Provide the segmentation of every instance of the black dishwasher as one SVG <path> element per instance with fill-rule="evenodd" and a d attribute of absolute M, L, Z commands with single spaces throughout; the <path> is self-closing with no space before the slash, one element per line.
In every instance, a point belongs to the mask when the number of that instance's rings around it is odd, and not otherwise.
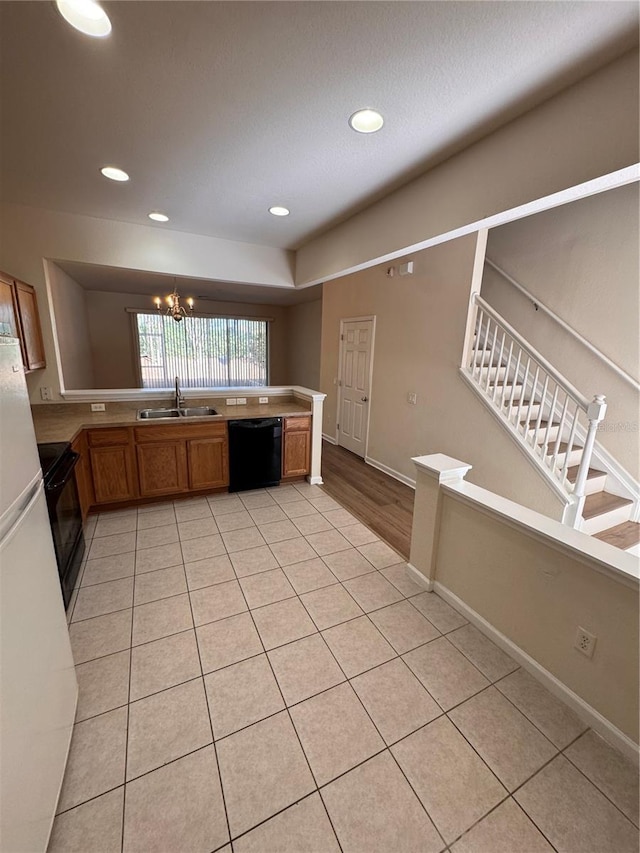
<path fill-rule="evenodd" d="M 249 419 L 232 420 L 228 422 L 229 442 L 230 480 L 229 491 L 233 492 L 280 485 L 281 471 L 282 418 L 257 418 Z"/>

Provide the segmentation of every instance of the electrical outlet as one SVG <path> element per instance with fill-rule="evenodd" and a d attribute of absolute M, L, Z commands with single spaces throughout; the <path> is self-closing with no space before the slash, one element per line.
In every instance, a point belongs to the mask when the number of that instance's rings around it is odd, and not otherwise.
<path fill-rule="evenodd" d="M 51 387 L 41 387 L 40 390 L 41 399 L 44 401 L 53 401 L 53 393 Z"/>
<path fill-rule="evenodd" d="M 236 404 L 239 405 L 246 405 L 247 403 L 247 399 L 244 397 L 240 397 L 236 398 Z"/>
<path fill-rule="evenodd" d="M 597 639 L 597 637 L 578 625 L 576 636 L 574 643 L 574 647 L 588 658 L 592 658 Z"/>
<path fill-rule="evenodd" d="M 269 402 L 269 398 L 267 397 L 259 397 L 259 404 L 268 404 Z"/>
<path fill-rule="evenodd" d="M 407 401 L 409 404 L 416 405 L 417 401 L 417 394 L 412 392 L 411 392 L 407 394 Z"/>
<path fill-rule="evenodd" d="M 103 403 L 92 403 L 91 406 L 91 411 L 94 412 L 105 412 L 106 408 L 105 404 Z"/>
<path fill-rule="evenodd" d="M 227 398 L 225 402 L 227 406 L 235 406 L 237 403 L 237 399 L 235 398 Z"/>

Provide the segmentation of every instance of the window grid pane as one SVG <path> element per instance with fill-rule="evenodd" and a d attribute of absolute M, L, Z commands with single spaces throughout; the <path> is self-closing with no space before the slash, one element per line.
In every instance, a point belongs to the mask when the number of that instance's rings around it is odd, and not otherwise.
<path fill-rule="evenodd" d="M 167 315 L 138 313 L 136 317 L 139 345 L 142 388 L 161 388 L 172 387 L 176 375 L 180 377 L 181 385 L 186 388 L 228 387 L 235 386 L 265 386 L 267 382 L 267 322 L 262 320 L 243 320 L 215 317 L 186 317 L 179 323 Z"/>

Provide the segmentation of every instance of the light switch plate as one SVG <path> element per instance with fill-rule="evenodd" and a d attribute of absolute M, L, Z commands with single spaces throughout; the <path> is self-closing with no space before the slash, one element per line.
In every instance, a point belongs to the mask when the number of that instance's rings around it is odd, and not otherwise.
<path fill-rule="evenodd" d="M 91 406 L 91 411 L 94 412 L 103 412 L 107 409 L 104 403 L 92 403 Z"/>
<path fill-rule="evenodd" d="M 236 404 L 239 405 L 246 405 L 247 401 L 246 397 L 239 397 L 237 398 L 236 399 Z"/>
<path fill-rule="evenodd" d="M 234 406 L 238 403 L 236 398 L 226 398 L 226 402 L 225 400 L 227 406 Z"/>

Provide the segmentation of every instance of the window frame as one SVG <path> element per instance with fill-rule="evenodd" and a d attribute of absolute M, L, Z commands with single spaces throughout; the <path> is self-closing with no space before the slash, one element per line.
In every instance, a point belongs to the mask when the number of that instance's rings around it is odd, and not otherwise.
<path fill-rule="evenodd" d="M 274 322 L 273 317 L 212 313 L 211 314 L 199 311 L 196 316 L 208 319 L 239 320 L 265 323 L 266 351 L 265 355 L 266 361 L 266 382 L 264 386 L 199 386 L 195 387 L 186 385 L 181 389 L 189 392 L 224 391 L 230 388 L 242 387 L 251 388 L 265 388 L 270 386 L 271 372 L 271 329 L 270 324 Z M 162 390 L 173 387 L 172 385 L 165 388 L 145 387 L 143 383 L 139 334 L 138 329 L 137 315 L 144 314 L 155 316 L 157 312 L 151 309 L 141 308 L 125 308 L 125 312 L 130 314 L 130 328 L 132 339 L 133 366 L 138 388 L 145 391 Z"/>

